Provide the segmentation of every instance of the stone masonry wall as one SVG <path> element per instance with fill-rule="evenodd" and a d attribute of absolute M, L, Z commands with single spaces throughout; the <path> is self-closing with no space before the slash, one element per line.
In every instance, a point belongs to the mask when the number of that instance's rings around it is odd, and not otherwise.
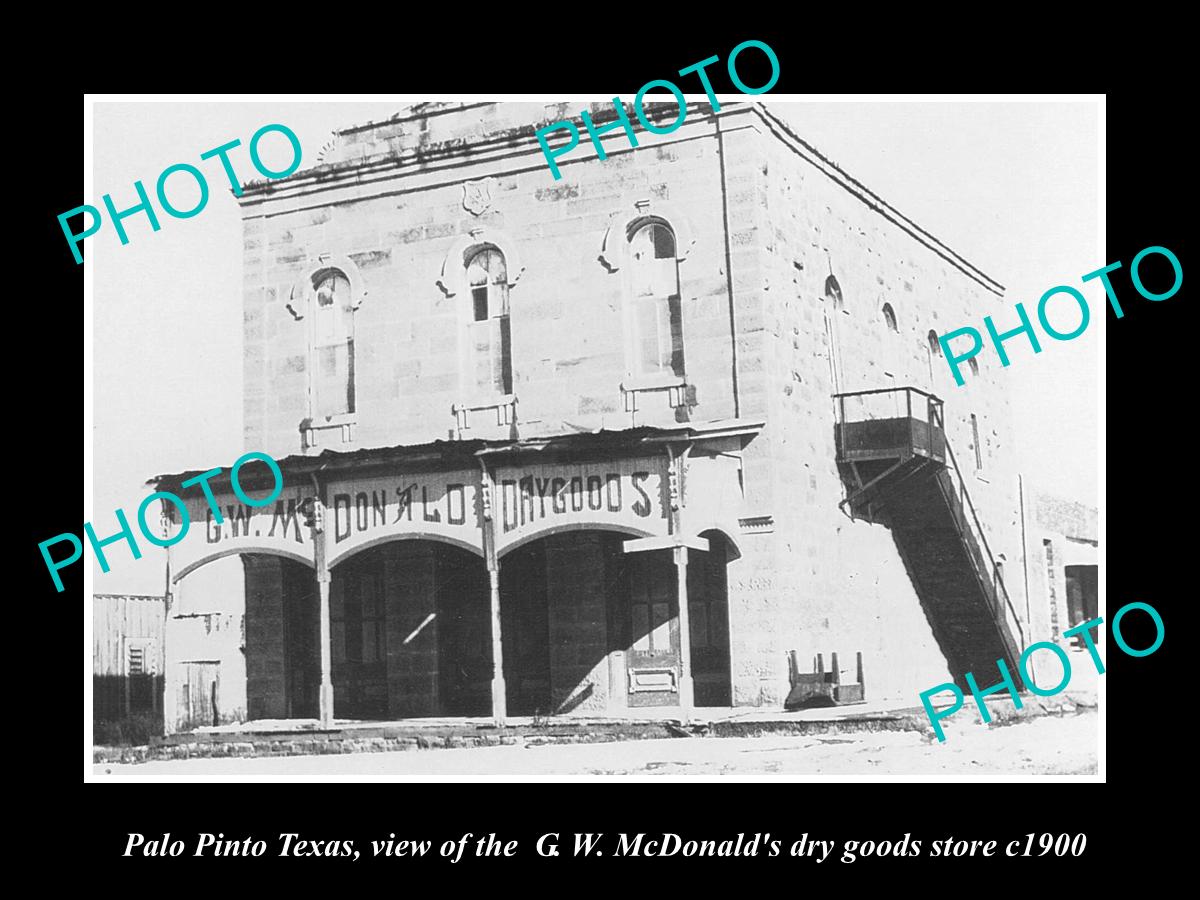
<path fill-rule="evenodd" d="M 455 247 L 474 229 L 501 244 L 511 270 L 524 269 L 510 293 L 514 388 L 520 438 L 644 424 L 676 424 L 660 395 L 643 398 L 640 420 L 625 412 L 619 387 L 627 374 L 624 267 L 616 266 L 604 238 L 644 211 L 668 219 L 681 239 L 680 278 L 688 379 L 697 388 L 691 421 L 766 420 L 742 456 L 746 508 L 774 516 L 774 532 L 738 535 L 743 556 L 728 568 L 734 704 L 779 705 L 787 692 L 786 651 L 797 648 L 803 659 L 837 650 L 852 679 L 855 650 L 863 652 L 868 699 L 909 696 L 949 677 L 887 528 L 848 520 L 836 507 L 844 495 L 834 456 L 830 333 L 841 351 L 841 391 L 911 384 L 945 398 L 948 432 L 994 553 L 1005 555 L 1008 588 L 1020 610 L 1022 557 L 1004 372 L 989 355 L 980 354 L 981 375 L 956 388 L 942 359 L 930 360 L 926 337 L 993 315 L 1002 326 L 1012 306 L 793 151 L 795 142 L 748 108 L 717 117 L 690 110 L 685 125 L 669 136 L 638 133 L 640 148 L 632 150 L 618 130 L 605 139 L 608 159 L 597 161 L 585 135 L 554 181 L 531 135 L 534 126 L 576 114 L 578 105 L 485 104 L 417 109 L 395 120 L 347 131 L 321 166 L 244 196 L 246 445 L 281 457 L 299 451 L 298 423 L 307 416 L 307 324 L 296 318 L 297 290 L 326 257 L 349 256 L 360 273 L 366 296 L 356 314 L 356 442 L 336 449 L 423 443 L 452 435 L 451 405 L 466 398 L 462 374 L 464 292 L 450 297 L 438 283 Z M 547 567 L 583 571 L 591 548 L 572 543 L 570 551 L 550 548 Z M 463 182 L 489 180 L 491 200 L 479 217 L 464 209 Z M 830 272 L 840 281 L 846 309 L 832 311 L 823 296 Z M 732 285 L 738 391 L 733 393 L 729 281 Z M 978 419 L 983 468 L 976 474 L 970 414 Z M 898 332 L 886 328 L 881 310 L 886 301 L 897 313 Z M 728 273 L 723 198 L 729 206 Z"/>
<path fill-rule="evenodd" d="M 762 361 L 748 354 L 739 360 L 752 411 L 762 390 L 769 425 L 747 450 L 747 484 L 770 485 L 777 531 L 769 562 L 756 564 L 752 579 L 731 577 L 731 601 L 740 611 L 743 641 L 755 641 L 756 651 L 741 647 L 738 656 L 756 661 L 756 672 L 739 672 L 738 694 L 753 693 L 756 674 L 763 703 L 773 703 L 787 690 L 785 650 L 798 649 L 803 666 L 818 653 L 839 652 L 839 663 L 853 681 L 855 652 L 863 651 L 867 699 L 911 696 L 947 678 L 946 666 L 890 534 L 883 526 L 851 521 L 836 506 L 845 494 L 835 461 L 830 332 L 841 350 L 840 391 L 911 385 L 945 398 L 948 437 L 967 473 L 968 486 L 994 554 L 1005 554 L 1008 586 L 1016 609 L 1023 610 L 1022 556 L 1014 463 L 1009 452 L 1009 411 L 1002 370 L 985 365 L 979 377 L 956 389 L 943 360 L 934 358 L 931 376 L 926 336 L 1003 310 L 1005 302 L 855 197 L 847 188 L 797 155 L 780 137 L 756 122 L 730 136 L 730 225 L 734 242 L 752 248 L 733 264 L 755 274 L 748 287 L 760 306 L 738 320 L 743 343 L 750 345 L 755 331 L 763 334 Z M 824 295 L 827 275 L 839 279 L 845 310 L 832 310 Z M 976 475 L 970 413 L 978 417 L 984 468 Z M 898 332 L 888 329 L 881 310 L 886 302 L 896 311 Z M 755 458 L 771 477 L 751 478 Z"/>
<path fill-rule="evenodd" d="M 636 201 L 649 201 L 648 212 L 662 216 L 693 243 L 680 267 L 688 375 L 697 388 L 693 421 L 731 417 L 730 361 L 718 161 L 712 123 L 699 118 L 667 138 L 647 137 L 635 152 L 613 139 L 608 160 L 563 164 L 563 179 L 555 182 L 526 137 L 520 154 L 444 161 L 435 174 L 414 159 L 384 171 L 376 183 L 332 189 L 324 182 L 295 188 L 296 195 L 272 200 L 268 218 L 254 201 L 245 204 L 245 444 L 279 456 L 300 451 L 298 425 L 307 412 L 307 329 L 287 308 L 323 255 L 349 257 L 360 270 L 366 296 L 355 316 L 356 447 L 422 443 L 451 436 L 451 405 L 471 397 L 459 368 L 467 291 L 448 297 L 438 282 L 451 250 L 470 230 L 484 228 L 482 241 L 501 233 L 510 271 L 524 267 L 510 294 L 513 369 L 520 437 L 635 424 L 623 405 L 620 386 L 627 373 L 624 304 L 626 272 L 619 264 L 615 272 L 600 259 L 610 224 L 623 242 L 625 224 L 639 215 Z M 352 148 L 396 147 L 406 140 L 395 136 L 426 124 L 441 142 L 461 141 L 487 131 L 547 119 L 558 107 L 501 103 L 421 122 L 404 121 L 346 137 Z M 490 208 L 478 217 L 464 209 L 463 181 L 492 178 Z M 662 394 L 642 398 L 640 424 L 677 424 Z M 480 430 L 482 437 L 510 435 Z"/>

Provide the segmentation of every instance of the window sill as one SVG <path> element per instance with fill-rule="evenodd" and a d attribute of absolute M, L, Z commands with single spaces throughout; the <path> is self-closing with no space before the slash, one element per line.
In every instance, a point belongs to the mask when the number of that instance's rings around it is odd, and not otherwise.
<path fill-rule="evenodd" d="M 467 401 L 460 402 L 452 406 L 452 412 L 457 413 L 462 412 L 483 410 L 515 405 L 517 401 L 517 396 L 513 394 L 477 398 Z"/>
<path fill-rule="evenodd" d="M 307 451 L 315 448 L 342 447 L 352 443 L 357 425 L 357 414 L 341 414 L 315 420 L 310 418 L 302 420 L 299 426 L 303 451 Z"/>
<path fill-rule="evenodd" d="M 344 425 L 353 425 L 357 423 L 357 413 L 347 413 L 324 417 L 310 417 L 303 420 L 300 424 L 300 428 L 307 428 L 318 429 L 338 427 Z"/>
<path fill-rule="evenodd" d="M 663 375 L 648 375 L 629 378 L 622 382 L 621 389 L 627 392 L 640 391 L 667 390 L 671 388 L 680 388 L 686 386 L 686 378 L 671 374 Z"/>
<path fill-rule="evenodd" d="M 455 434 L 460 440 L 466 432 L 472 430 L 472 420 L 479 413 L 495 412 L 495 427 L 510 426 L 514 424 L 517 399 L 515 394 L 478 398 L 472 402 L 463 402 L 452 405 L 452 414 L 455 420 Z M 492 423 L 486 421 L 482 423 L 476 422 L 473 427 L 477 432 L 480 428 L 487 429 L 492 428 Z"/>

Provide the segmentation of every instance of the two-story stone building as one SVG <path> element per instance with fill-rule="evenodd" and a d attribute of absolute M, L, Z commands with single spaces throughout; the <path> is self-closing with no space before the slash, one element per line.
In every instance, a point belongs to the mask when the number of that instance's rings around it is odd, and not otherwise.
<path fill-rule="evenodd" d="M 762 105 L 690 106 L 683 127 L 630 148 L 619 128 L 603 137 L 607 160 L 585 145 L 560 161 L 562 180 L 551 178 L 533 129 L 573 115 L 569 105 L 468 103 L 413 105 L 387 121 L 344 130 L 316 167 L 244 188 L 245 447 L 279 459 L 286 487 L 277 502 L 255 510 L 214 479 L 224 521 L 218 524 L 202 497 L 188 503 L 194 527 L 169 553 L 177 604 L 186 609 L 189 575 L 228 555 L 242 560 L 228 594 L 244 613 L 244 662 L 214 654 L 204 677 L 219 685 L 221 718 L 377 718 L 564 713 L 627 715 L 634 709 L 782 705 L 798 672 L 862 686 L 867 699 L 905 698 L 966 671 L 982 672 L 1033 639 L 992 564 L 1003 554 L 1013 572 L 1023 565 L 1006 387 L 1000 370 L 973 370 L 965 387 L 954 387 L 935 335 L 996 308 L 1002 287 L 826 159 Z M 168 621 L 167 703 L 206 689 L 186 682 L 203 647 L 175 653 Z M 156 479 L 159 489 L 178 491 L 191 472 Z"/>

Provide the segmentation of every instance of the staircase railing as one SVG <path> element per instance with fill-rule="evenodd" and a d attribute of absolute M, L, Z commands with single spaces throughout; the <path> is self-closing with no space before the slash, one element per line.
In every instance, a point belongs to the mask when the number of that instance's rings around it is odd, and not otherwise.
<path fill-rule="evenodd" d="M 994 616 L 1003 622 L 1011 621 L 1016 628 L 1019 641 L 1014 658 L 1018 657 L 1025 644 L 1025 639 L 1019 616 L 1012 603 L 1001 575 L 969 493 L 950 441 L 947 437 L 944 444 L 948 457 L 957 479 L 959 500 L 957 504 L 951 504 L 957 524 L 963 533 L 973 536 L 977 534 L 991 569 L 991 585 L 984 585 L 984 592 L 992 608 Z M 937 423 L 945 436 L 944 420 L 940 402 L 936 405 L 931 404 L 931 413 L 937 416 Z M 973 533 L 962 514 L 964 509 L 968 511 L 974 526 Z"/>

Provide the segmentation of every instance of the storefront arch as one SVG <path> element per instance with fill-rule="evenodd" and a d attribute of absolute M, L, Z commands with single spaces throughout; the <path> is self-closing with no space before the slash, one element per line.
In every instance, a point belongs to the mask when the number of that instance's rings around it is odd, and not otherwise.
<path fill-rule="evenodd" d="M 246 708 L 249 719 L 316 719 L 319 715 L 320 661 L 319 595 L 315 572 L 310 561 L 294 559 L 279 553 L 244 552 L 240 554 L 245 578 L 244 649 L 246 665 Z"/>
<path fill-rule="evenodd" d="M 311 569 L 315 568 L 313 559 L 303 553 L 271 547 L 267 548 L 248 548 L 244 546 L 237 546 L 223 549 L 204 556 L 189 563 L 172 574 L 171 579 L 173 584 L 178 584 L 185 576 L 202 567 L 217 560 L 235 555 L 240 556 L 256 555 L 263 556 L 274 556 L 304 565 Z"/>
<path fill-rule="evenodd" d="M 621 581 L 628 555 L 624 551 L 625 540 L 648 535 L 635 529 L 614 527 L 606 523 L 578 523 L 542 530 L 505 548 L 499 571 L 501 629 L 507 709 L 512 716 L 602 713 L 623 707 L 623 671 L 616 672 L 622 632 L 618 624 L 626 614 L 627 596 Z"/>
<path fill-rule="evenodd" d="M 710 545 L 715 536 L 723 546 L 726 562 L 731 562 L 741 558 L 742 553 L 739 541 L 734 535 L 722 525 L 714 523 L 702 524 L 695 532 L 701 538 L 710 539 Z"/>
<path fill-rule="evenodd" d="M 354 546 L 330 558 L 329 567 L 334 567 L 361 553 L 389 543 L 404 541 L 424 541 L 440 543 L 463 550 L 481 559 L 484 555 L 481 547 L 477 544 L 436 533 L 416 531 L 400 534 L 390 534 L 381 536 Z"/>
<path fill-rule="evenodd" d="M 621 535 L 628 539 L 654 536 L 654 532 L 606 522 L 583 521 L 558 525 L 523 536 L 497 550 L 497 557 L 502 558 L 513 551 L 531 543 L 557 535 L 573 532 L 602 532 Z"/>
<path fill-rule="evenodd" d="M 330 566 L 330 606 L 331 676 L 334 716 L 344 719 L 393 719 L 441 716 L 485 716 L 491 713 L 492 658 L 487 568 L 477 548 L 443 536 L 393 535 L 354 547 Z"/>
<path fill-rule="evenodd" d="M 500 567 L 500 602 L 507 709 L 511 715 L 617 712 L 630 707 L 679 707 L 683 697 L 678 572 L 672 548 L 628 551 L 627 540 L 648 536 L 627 528 L 593 526 L 546 530 L 507 548 Z M 687 581 L 691 669 L 697 706 L 730 706 L 732 701 L 726 565 L 739 551 L 722 530 L 706 529 L 709 551 L 688 550 Z"/>

